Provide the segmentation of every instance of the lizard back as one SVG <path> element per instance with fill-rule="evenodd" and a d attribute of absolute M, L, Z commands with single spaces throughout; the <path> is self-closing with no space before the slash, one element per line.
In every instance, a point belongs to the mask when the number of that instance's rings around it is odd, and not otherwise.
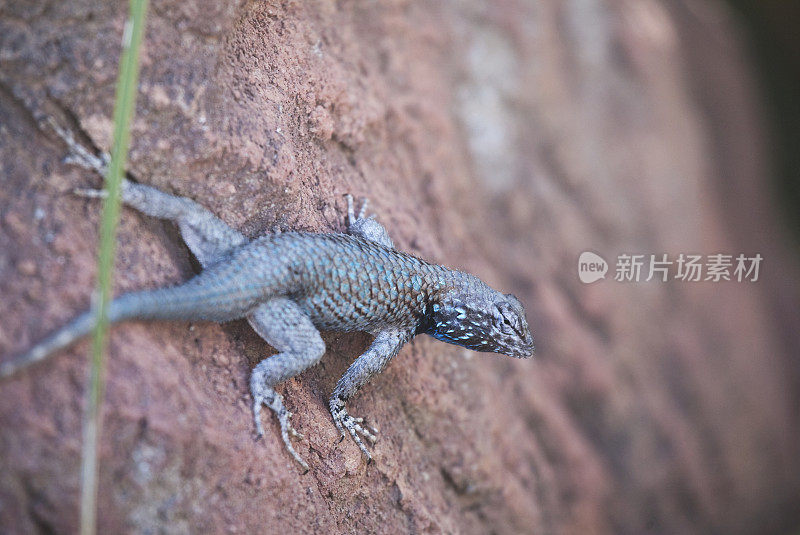
<path fill-rule="evenodd" d="M 410 255 L 352 235 L 330 233 L 326 234 L 288 232 L 261 237 L 244 247 L 259 256 L 264 256 L 262 266 L 267 267 L 268 283 L 271 288 L 287 295 L 299 304 L 318 328 L 328 330 L 351 331 L 371 331 L 389 325 L 412 325 L 423 318 L 432 295 L 448 286 L 450 270 Z"/>

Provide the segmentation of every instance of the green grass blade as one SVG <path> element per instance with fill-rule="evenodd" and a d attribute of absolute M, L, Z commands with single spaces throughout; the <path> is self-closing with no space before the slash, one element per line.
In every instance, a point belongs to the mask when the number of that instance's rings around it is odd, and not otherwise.
<path fill-rule="evenodd" d="M 81 475 L 81 502 L 80 506 L 81 534 L 90 535 L 96 533 L 96 510 L 98 479 L 98 444 L 101 431 L 101 401 L 103 397 L 105 377 L 105 351 L 108 323 L 107 312 L 111 294 L 111 286 L 115 249 L 117 223 L 119 218 L 121 180 L 125 170 L 130 138 L 130 124 L 133 114 L 138 83 L 140 45 L 143 35 L 147 0 L 130 0 L 130 15 L 124 31 L 114 114 L 114 137 L 109 170 L 105 186 L 108 192 L 104 203 L 99 242 L 97 290 L 95 308 L 97 316 L 91 352 L 91 365 L 86 407 L 84 418 Z"/>

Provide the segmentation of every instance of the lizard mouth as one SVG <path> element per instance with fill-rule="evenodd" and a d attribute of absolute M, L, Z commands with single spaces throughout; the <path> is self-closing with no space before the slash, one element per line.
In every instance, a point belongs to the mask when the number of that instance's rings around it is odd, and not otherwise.
<path fill-rule="evenodd" d="M 532 341 L 521 348 L 516 348 L 508 355 L 515 358 L 524 359 L 533 357 L 535 347 Z"/>

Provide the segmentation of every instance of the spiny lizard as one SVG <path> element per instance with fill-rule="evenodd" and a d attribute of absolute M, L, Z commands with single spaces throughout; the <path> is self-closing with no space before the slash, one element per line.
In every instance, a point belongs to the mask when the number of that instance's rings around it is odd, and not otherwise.
<path fill-rule="evenodd" d="M 290 424 L 290 415 L 274 386 L 317 363 L 326 351 L 319 330 L 368 332 L 375 337 L 367 351 L 356 359 L 337 383 L 329 402 L 330 412 L 342 438 L 349 433 L 368 461 L 372 458 L 360 437 L 374 443 L 376 431 L 348 413 L 344 404 L 374 375 L 380 373 L 406 342 L 421 333 L 477 351 L 502 353 L 517 358 L 532 357 L 533 343 L 522 305 L 515 296 L 498 292 L 473 275 L 428 262 L 395 249 L 387 231 L 372 217 L 364 217 L 366 200 L 357 216 L 348 194 L 347 233 L 283 232 L 250 240 L 194 201 L 126 180 L 122 188 L 122 202 L 148 215 L 176 222 L 183 238 L 204 269 L 197 276 L 179 286 L 124 294 L 111 302 L 109 310 L 109 322 L 135 319 L 228 321 L 243 318 L 279 353 L 261 361 L 253 370 L 250 381 L 255 422 L 259 437 L 263 432 L 260 410 L 264 404 L 277 414 L 283 441 L 291 456 L 307 471 L 308 465 L 293 448 L 289 436 L 301 436 Z M 21 368 L 41 360 L 91 332 L 96 315 L 90 310 L 23 354 L 0 365 L 0 377 L 7 377 Z M 66 160 L 106 175 L 107 156 L 98 157 L 76 142 L 70 133 L 52 125 L 72 151 Z M 78 194 L 89 197 L 103 197 L 103 190 L 76 190 Z"/>

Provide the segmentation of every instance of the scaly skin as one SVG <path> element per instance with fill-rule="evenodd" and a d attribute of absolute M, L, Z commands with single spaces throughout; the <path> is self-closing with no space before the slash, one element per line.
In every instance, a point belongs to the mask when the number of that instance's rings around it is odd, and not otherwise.
<path fill-rule="evenodd" d="M 395 249 L 385 229 L 372 218 L 363 217 L 365 205 L 356 217 L 348 195 L 347 234 L 292 232 L 272 234 L 250 240 L 190 199 L 170 195 L 150 187 L 125 181 L 122 190 L 123 202 L 147 214 L 177 222 L 187 244 L 205 269 L 198 275 L 180 286 L 124 294 L 110 303 L 109 318 L 112 323 L 129 319 L 228 321 L 246 317 L 257 333 L 280 352 L 263 360 L 254 368 L 251 379 L 255 421 L 259 435 L 264 434 L 259 410 L 265 404 L 277 414 L 286 448 L 306 471 L 309 467 L 294 449 L 289 436 L 298 436 L 275 385 L 297 374 L 319 361 L 326 349 L 318 330 L 370 332 L 375 337 L 369 349 L 352 364 L 337 384 L 329 403 L 332 417 L 343 438 L 348 432 L 369 462 L 371 457 L 361 438 L 374 442 L 376 432 L 346 412 L 345 403 L 374 375 L 380 372 L 407 341 L 422 333 L 475 350 L 502 353 L 519 358 L 530 357 L 534 348 L 522 305 L 514 296 L 499 293 L 472 275 L 427 262 Z M 92 331 L 95 316 L 89 311 L 19 357 L 0 364 L 0 377 L 5 377 L 52 354 Z M 75 142 L 70 134 L 52 125 L 72 149 L 68 160 L 104 174 L 107 158 L 94 156 Z M 104 191 L 80 189 L 76 193 L 88 197 L 103 197 Z"/>

